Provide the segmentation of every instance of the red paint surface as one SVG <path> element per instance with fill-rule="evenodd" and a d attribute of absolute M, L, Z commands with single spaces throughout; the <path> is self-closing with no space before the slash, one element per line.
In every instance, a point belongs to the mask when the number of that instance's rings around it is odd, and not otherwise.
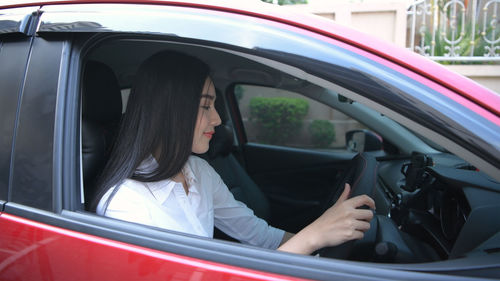
<path fill-rule="evenodd" d="M 148 280 L 305 280 L 221 264 L 159 251 L 102 238 L 40 223 L 7 214 L 0 214 L 0 280 Z"/>

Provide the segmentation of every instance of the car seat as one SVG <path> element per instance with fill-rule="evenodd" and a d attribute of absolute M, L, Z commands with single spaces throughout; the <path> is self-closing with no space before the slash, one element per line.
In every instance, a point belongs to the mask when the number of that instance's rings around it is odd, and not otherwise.
<path fill-rule="evenodd" d="M 85 201 L 85 206 L 87 210 L 95 191 L 95 182 L 103 168 L 109 155 L 111 146 L 114 141 L 116 131 L 122 115 L 122 100 L 121 93 L 117 78 L 110 67 L 102 63 L 95 61 L 88 61 L 83 72 L 82 89 L 82 158 Z"/>

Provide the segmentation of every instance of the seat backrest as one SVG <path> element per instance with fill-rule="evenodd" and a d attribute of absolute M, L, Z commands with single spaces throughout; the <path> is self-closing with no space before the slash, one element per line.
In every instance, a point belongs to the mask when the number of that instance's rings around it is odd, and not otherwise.
<path fill-rule="evenodd" d="M 270 219 L 270 207 L 268 199 L 262 191 L 250 177 L 233 154 L 233 143 L 234 137 L 232 127 L 226 123 L 215 128 L 215 134 L 210 144 L 210 148 L 207 153 L 208 161 L 221 177 L 224 182 L 237 200 L 245 203 L 248 207 L 254 211 L 255 215 L 267 221 Z"/>
<path fill-rule="evenodd" d="M 110 151 L 122 114 L 122 100 L 121 93 L 118 81 L 114 73 L 110 67 L 102 63 L 94 61 L 88 61 L 85 66 L 82 83 L 82 158 L 85 199 L 88 205 L 94 193 L 94 187 L 95 181 L 104 167 Z"/>

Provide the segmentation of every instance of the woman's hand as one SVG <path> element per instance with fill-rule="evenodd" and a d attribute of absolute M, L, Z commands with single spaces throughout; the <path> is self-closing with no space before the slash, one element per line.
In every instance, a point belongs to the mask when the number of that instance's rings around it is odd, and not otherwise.
<path fill-rule="evenodd" d="M 350 185 L 346 184 L 343 192 L 335 204 L 327 210 L 317 219 L 281 245 L 278 249 L 284 251 L 303 254 L 309 254 L 319 249 L 330 246 L 335 246 L 350 240 L 363 238 L 364 234 L 370 227 L 369 221 L 373 218 L 373 214 L 372 210 L 358 208 L 365 205 L 371 209 L 375 209 L 375 204 L 373 200 L 366 195 L 362 195 L 348 199 L 350 192 Z"/>

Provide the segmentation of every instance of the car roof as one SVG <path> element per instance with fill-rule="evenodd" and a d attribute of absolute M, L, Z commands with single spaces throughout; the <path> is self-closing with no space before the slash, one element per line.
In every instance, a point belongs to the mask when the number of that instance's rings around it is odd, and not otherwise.
<path fill-rule="evenodd" d="M 452 90 L 468 100 L 484 108 L 497 117 L 500 117 L 500 95 L 484 87 L 473 81 L 447 69 L 443 66 L 420 55 L 372 36 L 338 24 L 331 20 L 318 16 L 302 12 L 297 9 L 291 9 L 265 3 L 259 0 L 249 1 L 217 1 L 189 0 L 109 0 L 105 1 L 91 0 L 61 0 L 43 1 L 9 0 L 0 3 L 0 9 L 7 8 L 61 4 L 96 4 L 100 3 L 133 4 L 162 4 L 174 6 L 182 6 L 222 11 L 246 15 L 278 22 L 297 27 L 317 33 L 351 45 L 411 70 Z"/>

